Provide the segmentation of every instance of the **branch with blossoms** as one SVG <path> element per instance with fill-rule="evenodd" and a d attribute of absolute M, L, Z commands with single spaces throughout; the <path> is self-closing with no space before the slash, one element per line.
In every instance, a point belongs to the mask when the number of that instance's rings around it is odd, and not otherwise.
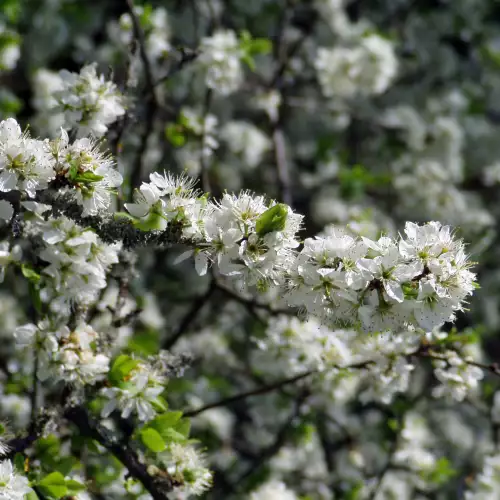
<path fill-rule="evenodd" d="M 135 193 L 134 202 L 124 205 L 128 213 L 112 214 L 111 209 L 113 192 L 121 183 L 121 176 L 114 170 L 112 158 L 101 150 L 96 142 L 83 138 L 71 142 L 66 131 L 54 140 L 37 140 L 22 132 L 18 124 L 10 119 L 0 123 L 0 157 L 3 167 L 0 177 L 4 197 L 1 202 L 2 218 L 11 222 L 15 212 L 24 216 L 22 235 L 33 241 L 40 241 L 43 248 L 36 260 L 12 259 L 5 261 L 19 268 L 30 283 L 43 321 L 17 328 L 16 337 L 19 347 L 37 350 L 36 374 L 42 381 L 54 375 L 81 387 L 90 387 L 105 379 L 109 385 L 98 392 L 107 401 L 102 411 L 105 418 L 118 407 L 125 418 L 136 410 L 140 421 L 154 422 L 163 415 L 155 417 L 167 379 L 149 367 L 163 363 L 162 359 L 145 361 L 121 355 L 110 365 L 109 347 L 92 327 L 85 322 L 85 312 L 97 298 L 98 292 L 106 286 L 106 274 L 112 265 L 117 264 L 119 248 L 180 244 L 189 248 L 176 261 L 193 257 L 197 273 L 204 276 L 212 265 L 219 274 L 258 294 L 279 293 L 278 307 L 288 306 L 302 311 L 332 328 L 348 328 L 360 334 L 411 331 L 413 337 L 422 335 L 454 317 L 474 288 L 474 277 L 462 243 L 455 239 L 449 228 L 436 223 L 422 225 L 407 223 L 404 238 L 394 239 L 383 237 L 375 241 L 338 231 L 326 237 L 298 239 L 303 219 L 287 205 L 245 192 L 223 195 L 219 202 L 196 190 L 194 181 L 188 177 L 154 173 Z M 162 493 L 155 492 L 156 482 L 134 456 L 105 440 L 96 426 L 85 425 L 82 411 L 69 409 L 66 416 L 78 425 L 84 435 L 100 438 L 102 442 L 157 499 Z M 166 429 L 147 425 L 139 433 L 144 444 L 153 451 L 162 452 L 167 446 L 161 433 Z M 335 370 L 334 361 L 338 351 L 325 346 L 321 369 Z M 286 381 L 228 399 L 235 401 L 287 385 Z M 393 360 L 386 366 L 362 357 L 353 361 L 356 367 L 374 363 L 384 371 L 393 367 Z M 199 475 L 191 479 L 202 488 L 210 479 L 201 467 Z M 314 372 L 316 368 L 288 379 L 294 382 Z M 207 409 L 223 406 L 227 401 L 207 405 Z M 238 294 L 223 287 L 234 299 Z M 185 475 L 175 483 L 184 486 Z M 359 342 L 355 336 L 349 342 Z"/>
<path fill-rule="evenodd" d="M 48 59 L 30 37 L 23 47 L 34 51 L 5 90 L 4 69 L 16 57 L 15 34 L 6 27 L 19 13 L 14 1 L 0 15 L 0 238 L 1 323 L 0 390 L 0 434 L 0 497 L 8 500 L 77 498 L 180 499 L 195 497 L 260 500 L 407 498 L 461 495 L 466 482 L 468 498 L 500 492 L 497 432 L 500 424 L 500 394 L 486 374 L 500 375 L 497 363 L 488 363 L 474 341 L 481 329 L 463 329 L 467 304 L 478 286 L 470 257 L 493 241 L 478 236 L 494 217 L 481 210 L 486 183 L 488 202 L 494 207 L 499 168 L 492 152 L 497 132 L 481 121 L 481 96 L 490 87 L 468 80 L 467 69 L 481 67 L 480 82 L 495 82 L 495 74 L 481 66 L 495 65 L 493 7 L 455 5 L 402 8 L 404 16 L 387 15 L 383 6 L 333 0 L 168 2 L 163 6 L 129 0 L 115 5 L 95 5 L 88 22 L 85 7 L 30 6 L 18 33 L 61 25 L 71 56 L 54 44 Z M 13 118 L 15 106 L 4 108 L 11 93 L 33 98 L 18 116 L 26 130 Z M 75 72 L 35 67 L 43 60 L 53 68 L 96 60 Z M 481 281 L 498 281 L 494 271 L 485 276 L 477 269 Z M 447 224 L 460 228 L 469 248 Z M 494 270 L 495 253 L 483 267 Z M 487 296 L 488 322 L 494 308 Z M 277 199 L 262 196 L 262 185 Z M 79 22 L 60 23 L 69 14 Z M 458 469 L 468 478 L 453 480 Z M 466 52 L 454 57 L 457 43 Z M 466 150 L 472 136 L 475 151 Z"/>
<path fill-rule="evenodd" d="M 377 241 L 361 238 L 357 239 L 340 231 L 327 238 L 308 238 L 301 245 L 298 236 L 303 218 L 288 206 L 246 192 L 224 195 L 220 201 L 211 201 L 207 193 L 202 194 L 195 189 L 193 181 L 185 176 L 176 178 L 170 175 L 151 174 L 151 183 L 144 183 L 136 193 L 134 203 L 125 204 L 128 213 L 102 219 L 98 214 L 111 208 L 111 191 L 119 185 L 121 178 L 112 167 L 112 159 L 99 151 L 96 144 L 86 139 L 80 139 L 71 144 L 66 133 L 52 141 L 39 141 L 24 135 L 15 121 L 10 119 L 0 124 L 4 152 L 3 191 L 17 191 L 28 201 L 20 202 L 24 209 L 42 213 L 49 208 L 32 202 L 29 198 L 51 201 L 42 191 L 50 189 L 53 209 L 96 231 L 105 243 L 120 241 L 124 246 L 181 243 L 194 248 L 181 255 L 181 259 L 194 255 L 195 266 L 200 276 L 205 274 L 212 263 L 223 276 L 242 278 L 246 284 L 264 292 L 274 287 L 282 288 L 287 305 L 298 307 L 333 324 L 358 328 L 372 333 L 412 328 L 429 330 L 453 318 L 476 284 L 462 243 L 455 240 L 449 228 L 434 222 L 421 226 L 407 223 L 405 237 L 397 241 L 384 236 Z M 5 221 L 11 219 L 14 213 L 13 206 L 4 200 L 1 207 Z M 50 188 L 51 183 L 61 186 L 56 194 Z"/>

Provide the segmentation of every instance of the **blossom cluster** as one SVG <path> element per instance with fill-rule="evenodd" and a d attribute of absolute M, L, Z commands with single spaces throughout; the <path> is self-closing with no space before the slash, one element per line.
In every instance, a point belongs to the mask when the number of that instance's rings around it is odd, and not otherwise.
<path fill-rule="evenodd" d="M 206 274 L 209 263 L 214 263 L 222 275 L 243 277 L 246 283 L 265 290 L 270 286 L 280 286 L 286 291 L 284 299 L 288 305 L 300 308 L 335 325 L 361 329 L 366 332 L 379 333 L 416 328 L 428 331 L 454 318 L 455 313 L 463 308 L 464 301 L 473 291 L 475 284 L 463 243 L 455 238 L 450 228 L 434 222 L 423 225 L 407 223 L 404 237 L 394 239 L 384 236 L 375 241 L 364 237 L 356 238 L 341 230 L 331 232 L 328 237 L 306 238 L 300 251 L 298 236 L 302 218 L 286 205 L 273 202 L 267 204 L 263 197 L 244 192 L 237 195 L 225 193 L 219 202 L 207 201 L 206 197 L 198 195 L 189 180 L 153 173 L 150 182 L 142 185 L 136 203 L 127 205 L 127 209 L 150 229 L 163 229 L 169 221 L 180 220 L 184 226 L 183 235 L 194 243 L 195 265 L 200 275 Z"/>
<path fill-rule="evenodd" d="M 53 132 L 57 131 L 57 126 L 63 126 L 69 130 L 74 129 L 79 137 L 85 137 L 89 135 L 96 137 L 102 137 L 107 131 L 109 126 L 125 113 L 125 100 L 114 83 L 106 80 L 104 76 L 97 73 L 97 64 L 90 64 L 82 68 L 79 73 L 74 73 L 64 70 L 58 73 L 44 71 L 35 75 L 37 83 L 37 92 L 34 103 L 41 116 L 38 118 L 44 122 L 49 123 Z"/>
<path fill-rule="evenodd" d="M 68 317 L 73 306 L 87 307 L 97 299 L 99 291 L 105 288 L 107 283 L 106 276 L 107 272 L 112 265 L 118 261 L 119 244 L 106 245 L 101 242 L 96 234 L 90 229 L 81 227 L 65 217 L 53 218 L 46 221 L 39 216 L 29 223 L 27 231 L 32 237 L 40 237 L 44 247 L 40 250 L 40 259 L 46 264 L 41 267 L 39 281 L 41 301 L 46 303 L 54 314 Z"/>
<path fill-rule="evenodd" d="M 365 95 L 381 94 L 387 90 L 397 74 L 398 63 L 391 42 L 376 34 L 362 37 L 360 41 L 352 47 L 319 48 L 315 63 L 319 81 L 324 95 L 328 97 L 345 98 L 352 98 L 358 94 Z"/>
<path fill-rule="evenodd" d="M 83 323 L 78 324 L 73 330 L 64 325 L 55 331 L 51 331 L 51 325 L 46 321 L 37 325 L 31 324 L 22 325 L 15 330 L 14 335 L 18 346 L 23 349 L 38 350 L 37 376 L 41 380 L 63 381 L 71 385 L 80 386 L 87 384 L 93 384 L 103 379 L 108 372 L 109 366 L 109 358 L 105 355 L 97 352 L 97 343 L 100 339 L 99 335 L 90 325 Z"/>
<path fill-rule="evenodd" d="M 111 204 L 111 194 L 122 182 L 122 176 L 113 167 L 113 159 L 101 152 L 97 143 L 90 138 L 82 138 L 70 143 L 68 133 L 62 128 L 60 137 L 51 141 L 34 139 L 22 131 L 16 120 L 11 118 L 0 122 L 0 192 L 19 191 L 31 198 L 35 197 L 37 191 L 47 189 L 51 181 L 58 181 L 59 195 L 69 194 L 83 208 L 83 215 L 94 215 L 103 210 L 109 209 Z M 3 199 L 1 217 L 9 221 L 13 211 Z"/>
<path fill-rule="evenodd" d="M 162 371 L 160 366 L 144 362 L 137 360 L 124 381 L 112 387 L 104 387 L 101 392 L 103 397 L 107 400 L 105 405 L 102 410 L 102 415 L 105 417 L 110 415 L 115 409 L 119 409 L 123 418 L 127 418 L 132 414 L 137 414 L 138 420 L 147 421 L 153 419 L 156 414 L 155 405 L 159 397 L 164 391 L 168 379 Z"/>
<path fill-rule="evenodd" d="M 243 70 L 241 62 L 243 55 L 237 36 L 233 31 L 229 30 L 217 31 L 209 37 L 205 37 L 201 42 L 200 49 L 201 53 L 197 62 L 202 70 L 205 72 L 205 80 L 207 87 L 214 90 L 223 95 L 229 95 L 238 89 L 241 85 L 243 81 Z"/>
<path fill-rule="evenodd" d="M 37 190 L 46 189 L 50 181 L 55 178 L 54 163 L 49 150 L 47 141 L 43 141 L 30 138 L 28 134 L 24 134 L 15 119 L 10 118 L 0 122 L 0 191 L 5 192 L 16 190 L 25 191 L 30 197 L 34 197 Z"/>
<path fill-rule="evenodd" d="M 306 2 L 195 0 L 168 5 L 129 1 L 115 9 L 103 2 L 68 6 L 58 0 L 39 4 L 9 0 L 0 14 L 0 120 L 18 113 L 20 123 L 30 123 L 30 134 L 12 118 L 0 123 L 0 279 L 0 338 L 0 419 L 0 486 L 0 498 L 76 498 L 185 499 L 194 496 L 251 500 L 416 499 L 462 495 L 468 500 L 499 497 L 498 434 L 500 394 L 490 382 L 500 371 L 480 350 L 479 335 L 498 331 L 497 203 L 500 175 L 497 109 L 498 43 L 495 2 L 360 2 L 329 0 Z M 463 313 L 476 285 L 469 253 L 487 264 L 477 270 L 485 291 L 465 318 Z M 185 352 L 195 359 L 183 380 L 175 380 L 189 364 Z M 116 161 L 103 148 L 106 140 L 117 154 Z M 205 450 L 196 449 L 192 438 L 201 438 Z M 196 176 L 210 194 L 196 190 Z M 449 223 L 471 244 L 467 248 Z M 66 60 L 71 71 L 56 72 Z M 279 201 L 261 196 L 263 188 Z M 494 354 L 494 336 L 486 339 Z M 444 324 L 458 319 L 456 329 Z"/>

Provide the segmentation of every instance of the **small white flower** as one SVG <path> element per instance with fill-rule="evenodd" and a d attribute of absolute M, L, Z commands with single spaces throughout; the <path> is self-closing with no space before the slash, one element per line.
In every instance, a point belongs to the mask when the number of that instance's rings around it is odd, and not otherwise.
<path fill-rule="evenodd" d="M 9 459 L 4 461 L 0 462 L 0 498 L 3 500 L 23 500 L 24 496 L 30 492 L 29 482 L 27 478 L 19 474 L 15 471 L 11 461 Z"/>
<path fill-rule="evenodd" d="M 198 496 L 209 489 L 212 484 L 212 474 L 206 467 L 205 458 L 203 454 L 199 452 L 191 445 L 183 445 L 175 443 L 169 446 L 168 450 L 160 454 L 160 458 L 167 467 L 169 473 L 182 484 L 181 491 L 188 495 Z"/>

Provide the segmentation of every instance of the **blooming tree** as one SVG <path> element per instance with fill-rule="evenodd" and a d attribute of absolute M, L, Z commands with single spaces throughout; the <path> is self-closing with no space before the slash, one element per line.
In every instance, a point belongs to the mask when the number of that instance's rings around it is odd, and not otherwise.
<path fill-rule="evenodd" d="M 208 0 L 87 4 L 68 0 L 27 3 L 3 0 L 0 18 L 0 335 L 0 499 L 135 499 L 360 500 L 456 498 L 495 499 L 500 495 L 500 393 L 493 335 L 500 325 L 496 229 L 500 155 L 497 137 L 496 84 L 500 74 L 495 2 L 378 2 L 372 6 L 348 0 Z"/>

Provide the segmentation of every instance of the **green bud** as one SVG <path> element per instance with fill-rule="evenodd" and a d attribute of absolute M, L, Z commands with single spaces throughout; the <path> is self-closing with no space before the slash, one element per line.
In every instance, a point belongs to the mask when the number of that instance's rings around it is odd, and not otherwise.
<path fill-rule="evenodd" d="M 280 203 L 273 206 L 260 215 L 256 222 L 256 233 L 261 237 L 271 232 L 284 230 L 288 213 L 288 205 Z"/>

